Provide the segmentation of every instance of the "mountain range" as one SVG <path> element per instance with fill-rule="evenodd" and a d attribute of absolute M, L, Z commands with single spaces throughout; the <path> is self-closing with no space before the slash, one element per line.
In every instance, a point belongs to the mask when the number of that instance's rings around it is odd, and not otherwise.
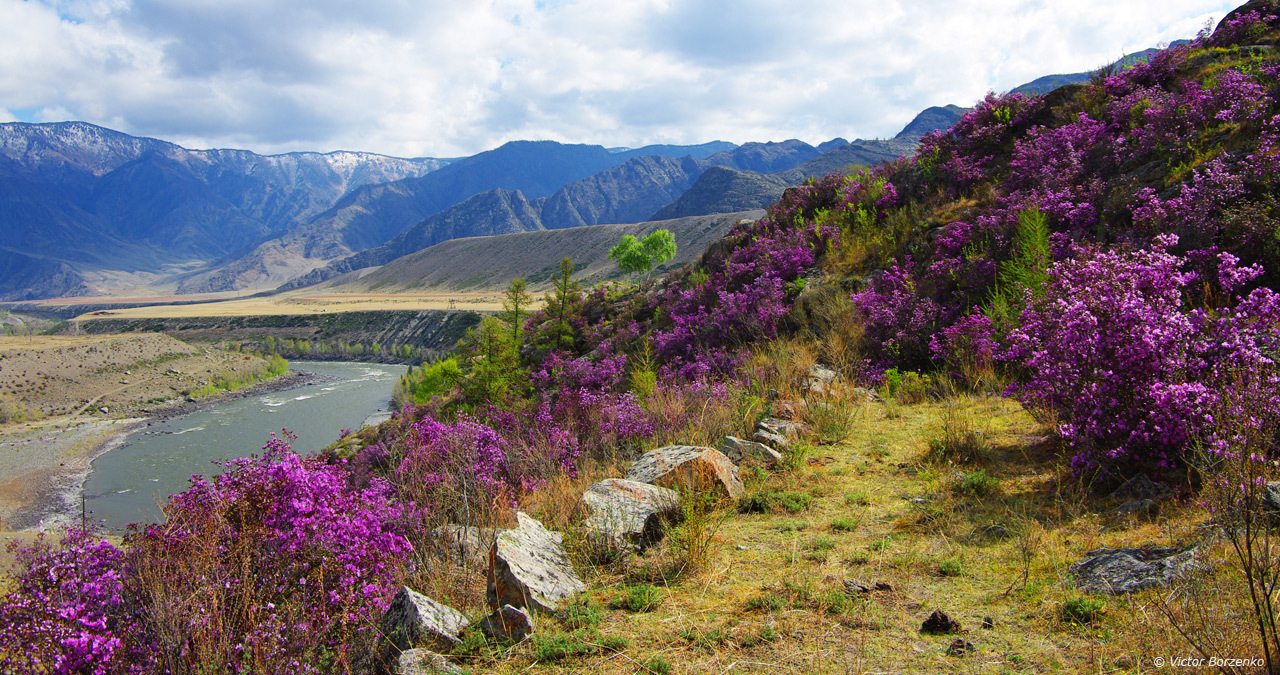
<path fill-rule="evenodd" d="M 655 145 L 636 149 L 564 144 L 551 141 L 515 141 L 464 159 L 400 158 L 361 152 L 258 154 L 243 150 L 190 150 L 162 140 L 136 137 L 82 122 L 0 124 L 0 300 L 134 293 L 190 293 L 299 287 L 375 266 L 455 238 L 652 221 L 758 209 L 776 200 L 789 185 L 856 165 L 873 165 L 910 154 L 923 134 L 951 126 L 966 110 L 953 105 L 925 109 L 892 139 L 847 141 L 838 137 L 816 146 L 797 140 L 737 145 L 721 141 L 692 145 Z M 1024 86 L 1030 90 L 1089 74 L 1046 77 Z"/>

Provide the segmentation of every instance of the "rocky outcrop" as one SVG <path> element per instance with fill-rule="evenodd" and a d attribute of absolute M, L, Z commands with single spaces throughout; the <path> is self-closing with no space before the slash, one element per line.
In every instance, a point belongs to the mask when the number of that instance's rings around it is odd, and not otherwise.
<path fill-rule="evenodd" d="M 470 623 L 463 614 L 406 587 L 402 587 L 383 616 L 380 625 L 381 633 L 385 636 L 382 654 L 384 663 L 393 662 L 400 653 L 422 644 L 445 651 L 460 643 L 460 634 Z"/>
<path fill-rule="evenodd" d="M 1074 578 L 1077 588 L 1089 592 L 1115 595 L 1131 593 L 1151 586 L 1168 584 L 1181 574 L 1195 566 L 1195 547 L 1185 549 L 1158 548 L 1097 549 L 1089 552 L 1086 558 L 1072 566 L 1069 571 Z"/>
<path fill-rule="evenodd" d="M 772 448 L 760 442 L 745 440 L 730 436 L 726 436 L 721 442 L 719 449 L 724 454 L 737 466 L 763 466 L 770 469 L 782 460 L 782 455 Z"/>
<path fill-rule="evenodd" d="M 504 605 L 480 621 L 480 628 L 486 637 L 499 642 L 517 642 L 521 641 L 534 632 L 534 625 L 531 616 L 524 610 L 508 605 Z"/>
<path fill-rule="evenodd" d="M 583 494 L 583 501 L 588 513 L 584 524 L 589 530 L 607 541 L 617 544 L 629 544 L 644 548 L 660 540 L 663 534 L 664 520 L 674 519 L 679 509 L 679 494 L 673 490 L 631 480 L 612 478 L 594 484 Z"/>
<path fill-rule="evenodd" d="M 737 467 L 722 453 L 711 448 L 691 446 L 667 446 L 647 452 L 633 463 L 626 476 L 628 480 L 674 488 L 694 490 L 699 493 L 710 492 L 724 498 L 736 499 L 744 493 L 744 488 L 738 476 Z"/>
<path fill-rule="evenodd" d="M 564 535 L 546 529 L 540 522 L 521 512 L 517 512 L 518 528 L 500 532 L 490 551 L 487 590 L 487 599 L 490 607 L 496 609 L 506 605 L 543 612 L 554 612 L 563 601 L 585 590 L 586 586 L 574 571 L 562 544 Z"/>

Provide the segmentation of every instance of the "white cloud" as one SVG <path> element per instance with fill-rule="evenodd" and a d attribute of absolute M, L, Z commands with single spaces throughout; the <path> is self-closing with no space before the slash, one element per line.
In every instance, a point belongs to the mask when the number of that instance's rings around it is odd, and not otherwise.
<path fill-rule="evenodd" d="M 133 133 L 160 137 L 192 147 L 246 147 L 258 151 L 357 149 L 404 155 L 454 156 L 474 153 L 520 137 L 632 146 L 655 142 L 736 141 L 891 136 L 924 107 L 953 103 L 969 106 L 988 90 L 1006 90 L 1044 74 L 1089 70 L 1130 52 L 1194 34 L 1209 17 L 1220 17 L 1237 3 L 1217 0 L 1082 0 L 1068 4 L 1029 0 L 874 3 L 870 0 L 816 0 L 805 4 L 743 0 L 732 7 L 692 0 L 563 0 L 490 0 L 484 3 L 317 0 L 303 4 L 266 0 L 0 0 L 0 110 L 39 110 L 39 119 L 62 114 Z"/>

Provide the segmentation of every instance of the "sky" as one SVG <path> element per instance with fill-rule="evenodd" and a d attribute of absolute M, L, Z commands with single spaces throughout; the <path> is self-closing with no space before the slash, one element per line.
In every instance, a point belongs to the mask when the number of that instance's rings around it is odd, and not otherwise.
<path fill-rule="evenodd" d="M 904 0 L 711 1 L 659 0 L 0 0 L 0 121 L 45 122 L 79 120 L 192 148 L 244 148 L 259 152 L 361 150 L 405 157 L 459 157 L 521 139 L 636 147 L 656 143 L 734 142 L 892 137 L 922 109 L 936 105 L 971 105 L 989 91 L 1006 91 L 1045 74 L 1089 71 L 1128 53 L 1189 37 L 1242 2 L 1204 0 Z"/>

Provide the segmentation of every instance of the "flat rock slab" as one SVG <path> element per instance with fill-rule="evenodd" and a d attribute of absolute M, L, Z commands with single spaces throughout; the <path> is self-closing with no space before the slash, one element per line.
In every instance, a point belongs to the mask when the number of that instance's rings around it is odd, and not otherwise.
<path fill-rule="evenodd" d="M 645 453 L 632 464 L 626 476 L 627 480 L 653 484 L 676 489 L 689 489 L 699 493 L 711 492 L 725 498 L 736 499 L 744 493 L 744 488 L 738 476 L 738 469 L 726 455 L 712 448 L 693 446 L 667 446 Z"/>
<path fill-rule="evenodd" d="M 1110 498 L 1124 501 L 1159 500 L 1172 496 L 1173 492 L 1171 488 L 1165 484 L 1152 481 L 1149 477 L 1143 474 L 1139 474 L 1124 483 L 1111 494 Z"/>
<path fill-rule="evenodd" d="M 471 623 L 463 614 L 407 587 L 401 588 L 382 617 L 380 629 L 386 640 L 383 649 L 384 660 L 389 662 L 397 654 L 424 643 L 443 651 L 449 650 L 460 643 L 460 634 Z"/>
<path fill-rule="evenodd" d="M 1151 586 L 1168 584 L 1185 571 L 1194 567 L 1196 548 L 1187 549 L 1167 548 L 1146 548 L 1098 549 L 1088 552 L 1086 558 L 1072 566 L 1069 571 L 1075 580 L 1076 587 L 1086 592 L 1116 595 L 1131 593 Z"/>
<path fill-rule="evenodd" d="M 562 602 L 584 591 L 587 585 L 576 575 L 562 544 L 563 534 L 545 529 L 540 522 L 521 512 L 517 512 L 518 528 L 500 532 L 490 551 L 487 590 L 487 599 L 491 608 L 498 609 L 504 605 L 544 612 L 554 612 Z"/>
<path fill-rule="evenodd" d="M 583 494 L 583 501 L 589 514 L 585 522 L 586 528 L 612 541 L 633 544 L 644 548 L 662 539 L 664 520 L 675 516 L 679 511 L 679 494 L 673 490 L 631 480 L 612 478 L 594 484 Z"/>
<path fill-rule="evenodd" d="M 763 466 L 769 469 L 782 461 L 782 455 L 774 449 L 763 443 L 726 436 L 720 443 L 719 450 L 738 466 Z"/>

